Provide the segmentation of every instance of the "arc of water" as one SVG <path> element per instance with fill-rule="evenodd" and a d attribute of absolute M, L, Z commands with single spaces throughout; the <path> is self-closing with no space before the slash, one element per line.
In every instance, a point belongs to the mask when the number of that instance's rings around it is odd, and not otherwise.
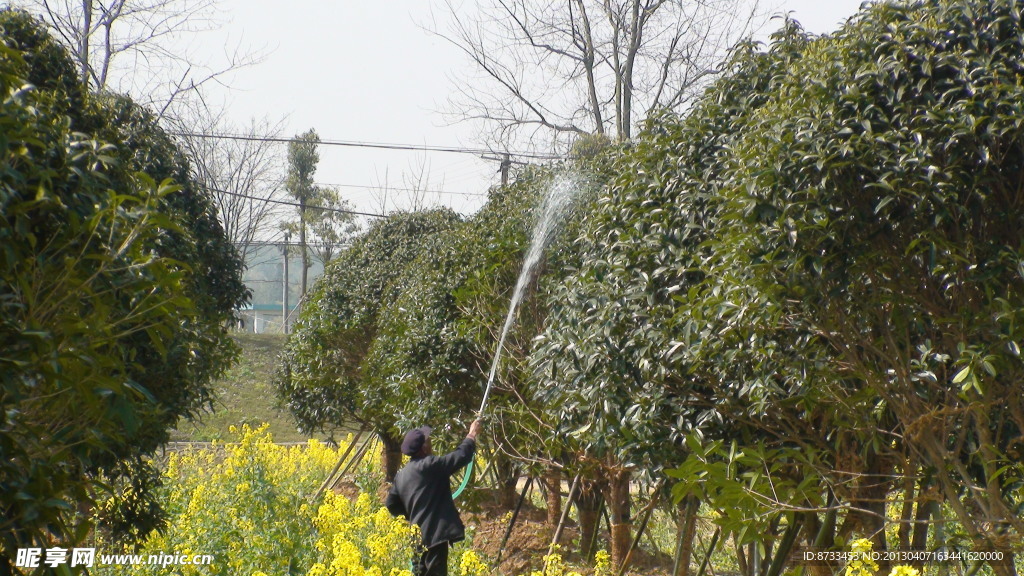
<path fill-rule="evenodd" d="M 482 417 L 493 385 L 505 339 L 515 318 L 515 311 L 524 294 L 533 270 L 539 262 L 544 249 L 554 235 L 565 211 L 578 189 L 577 180 L 568 175 L 558 177 L 550 186 L 532 233 L 531 244 L 519 275 L 488 375 L 487 383 L 477 417 Z M 473 462 L 469 461 L 462 482 L 453 494 L 453 498 L 459 497 L 466 487 L 472 474 Z"/>
<path fill-rule="evenodd" d="M 530 246 L 517 281 L 488 375 L 487 383 L 478 414 L 483 415 L 499 364 L 505 340 L 514 320 L 517 307 L 523 296 L 534 269 L 539 262 L 545 248 L 552 238 L 565 212 L 579 187 L 577 179 L 569 175 L 561 175 L 550 185 L 534 227 Z"/>

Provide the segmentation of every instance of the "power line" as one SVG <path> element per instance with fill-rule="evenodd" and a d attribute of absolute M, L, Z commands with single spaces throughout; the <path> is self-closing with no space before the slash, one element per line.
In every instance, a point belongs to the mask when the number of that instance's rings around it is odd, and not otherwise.
<path fill-rule="evenodd" d="M 233 192 L 211 188 L 208 189 L 215 192 L 248 199 L 262 201 L 279 204 L 315 210 L 321 210 L 363 216 L 381 218 L 386 218 L 387 216 L 383 214 L 370 213 L 336 208 L 324 207 L 309 205 L 303 205 L 298 203 L 259 197 Z"/>
<path fill-rule="evenodd" d="M 489 154 L 507 154 L 521 158 L 526 158 L 540 160 L 557 160 L 563 158 L 558 155 L 521 152 L 496 152 L 492 150 L 441 146 L 383 143 L 322 139 L 316 144 L 335 146 L 396 150 L 441 152 L 478 155 Z M 290 143 L 296 141 L 294 138 L 288 138 L 265 136 L 253 136 L 238 134 L 219 133 L 221 134 L 177 131 L 172 131 L 168 133 L 176 136 L 260 142 Z"/>
<path fill-rule="evenodd" d="M 369 191 L 400 192 L 452 195 L 478 197 L 486 197 L 487 193 L 469 192 L 459 192 L 436 189 L 421 189 L 383 185 L 346 184 L 342 183 L 336 183 L 314 182 L 314 186 L 338 188 L 360 189 Z M 280 185 L 283 181 L 279 179 L 264 178 L 254 180 L 267 184 Z"/>
<path fill-rule="evenodd" d="M 425 193 L 482 197 L 488 196 L 484 193 L 462 192 L 456 192 L 452 191 L 408 188 L 404 188 L 387 186 L 380 186 L 349 184 L 316 183 L 317 186 L 331 187 L 352 188 L 370 190 L 377 190 L 387 192 L 402 192 Z"/>

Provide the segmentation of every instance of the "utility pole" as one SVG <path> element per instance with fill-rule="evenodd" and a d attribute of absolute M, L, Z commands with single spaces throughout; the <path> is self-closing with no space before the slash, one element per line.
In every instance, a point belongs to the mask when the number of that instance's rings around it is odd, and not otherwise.
<path fill-rule="evenodd" d="M 283 259 L 283 297 L 282 320 L 282 327 L 283 333 L 287 335 L 289 332 L 288 326 L 289 304 L 289 275 L 288 252 L 288 246 L 290 238 L 289 232 L 284 231 L 284 244 L 282 245 Z"/>
<path fill-rule="evenodd" d="M 302 267 L 301 282 L 300 297 L 304 297 L 306 293 L 308 272 L 310 265 L 308 261 L 308 252 L 306 240 L 306 203 L 307 199 L 304 193 L 300 198 L 300 245 L 302 260 Z"/>
<path fill-rule="evenodd" d="M 508 185 L 508 181 L 509 169 L 511 165 L 511 158 L 509 153 L 503 153 L 502 160 L 500 166 L 501 178 L 502 186 L 504 187 Z"/>
<path fill-rule="evenodd" d="M 506 152 L 501 154 L 501 157 L 480 156 L 482 159 L 500 162 L 499 172 L 501 173 L 501 184 L 503 187 L 508 185 L 510 168 L 512 164 L 516 164 L 525 165 L 525 163 L 517 161 L 513 161 L 511 158 L 511 154 Z"/>

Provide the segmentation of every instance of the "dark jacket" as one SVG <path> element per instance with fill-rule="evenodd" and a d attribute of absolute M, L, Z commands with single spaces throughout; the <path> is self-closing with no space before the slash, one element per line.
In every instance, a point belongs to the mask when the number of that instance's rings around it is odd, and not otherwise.
<path fill-rule="evenodd" d="M 474 439 L 466 438 L 454 451 L 443 456 L 430 455 L 412 460 L 396 474 L 395 480 L 387 496 L 385 504 L 390 513 L 395 516 L 405 516 L 413 523 L 420 527 L 423 545 L 429 548 L 444 542 L 457 542 L 465 539 L 465 528 L 455 507 L 451 492 L 450 478 L 456 471 L 465 466 L 472 460 L 476 446 Z"/>

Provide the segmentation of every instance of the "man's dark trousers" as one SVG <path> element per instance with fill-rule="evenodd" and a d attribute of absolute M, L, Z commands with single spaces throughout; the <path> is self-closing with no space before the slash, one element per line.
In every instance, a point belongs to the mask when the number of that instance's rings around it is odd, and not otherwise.
<path fill-rule="evenodd" d="M 448 576 L 448 565 L 449 543 L 444 542 L 431 548 L 424 550 L 416 563 L 414 572 L 416 576 Z"/>

